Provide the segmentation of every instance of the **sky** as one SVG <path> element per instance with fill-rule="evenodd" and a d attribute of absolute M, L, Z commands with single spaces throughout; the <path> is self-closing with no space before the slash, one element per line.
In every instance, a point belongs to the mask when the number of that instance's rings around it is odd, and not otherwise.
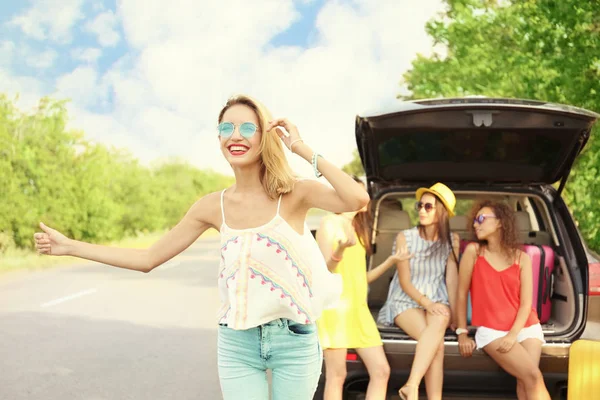
<path fill-rule="evenodd" d="M 443 10 L 440 0 L 58 0 L 2 0 L 0 4 L 0 92 L 18 100 L 17 104 L 24 111 L 32 110 L 42 96 L 69 100 L 70 128 L 83 130 L 89 140 L 127 149 L 144 163 L 177 156 L 198 167 L 231 173 L 219 150 L 216 127 L 218 113 L 229 97 L 239 93 L 249 94 L 263 102 L 275 117 L 286 117 L 296 125 L 306 143 L 322 155 L 340 166 L 350 161 L 355 147 L 354 117 L 363 110 L 391 106 L 402 91 L 401 78 L 418 54 L 431 55 L 432 44 L 424 29 L 425 23 Z M 296 155 L 287 153 L 289 161 L 300 176 L 311 176 L 313 167 Z"/>

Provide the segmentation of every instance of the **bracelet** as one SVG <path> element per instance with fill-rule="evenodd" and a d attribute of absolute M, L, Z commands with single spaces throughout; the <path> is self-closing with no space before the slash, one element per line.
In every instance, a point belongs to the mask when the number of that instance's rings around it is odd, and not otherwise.
<path fill-rule="evenodd" d="M 312 164 L 314 172 L 316 177 L 319 178 L 323 175 L 319 171 L 317 165 L 317 159 L 318 157 L 322 157 L 321 155 L 315 152 L 313 152 L 312 160 Z"/>
<path fill-rule="evenodd" d="M 340 263 L 339 262 L 341 261 L 343 257 L 337 258 L 335 257 L 333 253 L 332 253 L 330 257 L 332 261 Z"/>
<path fill-rule="evenodd" d="M 293 145 L 298 142 L 303 142 L 303 139 L 300 138 L 295 140 L 290 143 L 290 150 L 293 154 Z"/>
<path fill-rule="evenodd" d="M 422 304 L 422 300 L 424 297 L 427 298 L 426 294 L 422 294 L 422 295 L 419 299 L 418 304 L 422 306 L 423 306 Z"/>

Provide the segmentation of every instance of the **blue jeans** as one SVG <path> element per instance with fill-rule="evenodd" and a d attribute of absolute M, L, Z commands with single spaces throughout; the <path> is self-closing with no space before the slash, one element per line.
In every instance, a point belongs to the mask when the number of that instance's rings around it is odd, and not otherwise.
<path fill-rule="evenodd" d="M 218 337 L 218 367 L 221 389 L 225 400 L 269 400 L 269 394 L 266 370 L 272 369 L 272 400 L 312 400 L 318 383 L 322 366 L 322 355 L 315 324 L 304 325 L 285 319 L 277 319 L 263 325 L 245 330 L 234 330 L 224 326 L 219 326 Z"/>

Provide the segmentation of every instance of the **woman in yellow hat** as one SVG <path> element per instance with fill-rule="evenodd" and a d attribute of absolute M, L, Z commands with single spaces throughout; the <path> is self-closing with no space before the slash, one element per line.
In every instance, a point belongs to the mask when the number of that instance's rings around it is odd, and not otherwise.
<path fill-rule="evenodd" d="M 425 377 L 427 395 L 429 400 L 437 400 L 442 399 L 444 343 L 444 334 L 451 320 L 451 307 L 455 306 L 457 283 L 457 259 L 459 238 L 456 234 L 450 235 L 449 218 L 453 216 L 456 201 L 453 193 L 445 184 L 437 183 L 429 188 L 420 188 L 416 193 L 417 202 L 416 207 L 419 217 L 419 226 L 400 232 L 397 236 L 395 246 L 407 249 L 414 256 L 409 260 L 397 262 L 397 270 L 390 285 L 387 299 L 379 314 L 379 323 L 398 326 L 418 342 L 409 378 L 405 385 L 400 389 L 399 394 L 402 399 L 417 400 L 420 382 Z"/>
<path fill-rule="evenodd" d="M 367 272 L 366 254 L 371 254 L 371 234 L 372 220 L 368 205 L 358 212 L 350 212 L 330 215 L 322 219 L 316 238 L 330 271 L 342 276 L 343 288 L 341 297 L 336 307 L 324 311 L 317 323 L 320 342 L 324 352 L 326 375 L 324 400 L 341 400 L 346 374 L 346 361 L 347 349 L 355 349 L 367 368 L 370 378 L 367 393 L 367 399 L 385 399 L 390 370 L 384 351 L 380 335 L 367 303 L 368 284 L 377 279 L 387 270 L 399 262 L 411 258 L 405 248 L 399 248 L 381 264 Z M 354 178 L 356 182 L 361 182 L 358 178 Z"/>

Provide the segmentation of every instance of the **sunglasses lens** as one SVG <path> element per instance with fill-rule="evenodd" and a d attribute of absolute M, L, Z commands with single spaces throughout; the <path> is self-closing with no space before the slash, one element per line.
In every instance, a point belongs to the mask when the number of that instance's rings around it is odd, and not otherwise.
<path fill-rule="evenodd" d="M 252 137 L 257 130 L 257 126 L 254 124 L 250 122 L 246 122 L 246 123 L 241 124 L 239 128 L 240 133 L 244 138 L 248 138 Z"/>
<path fill-rule="evenodd" d="M 416 211 L 420 211 L 422 209 L 420 208 L 425 208 L 426 212 L 430 212 L 432 211 L 434 207 L 433 204 L 429 203 L 416 202 L 415 207 Z"/>
<path fill-rule="evenodd" d="M 218 125 L 218 131 L 220 136 L 223 137 L 230 137 L 233 133 L 235 128 L 233 124 L 233 123 L 228 122 L 224 122 Z"/>

